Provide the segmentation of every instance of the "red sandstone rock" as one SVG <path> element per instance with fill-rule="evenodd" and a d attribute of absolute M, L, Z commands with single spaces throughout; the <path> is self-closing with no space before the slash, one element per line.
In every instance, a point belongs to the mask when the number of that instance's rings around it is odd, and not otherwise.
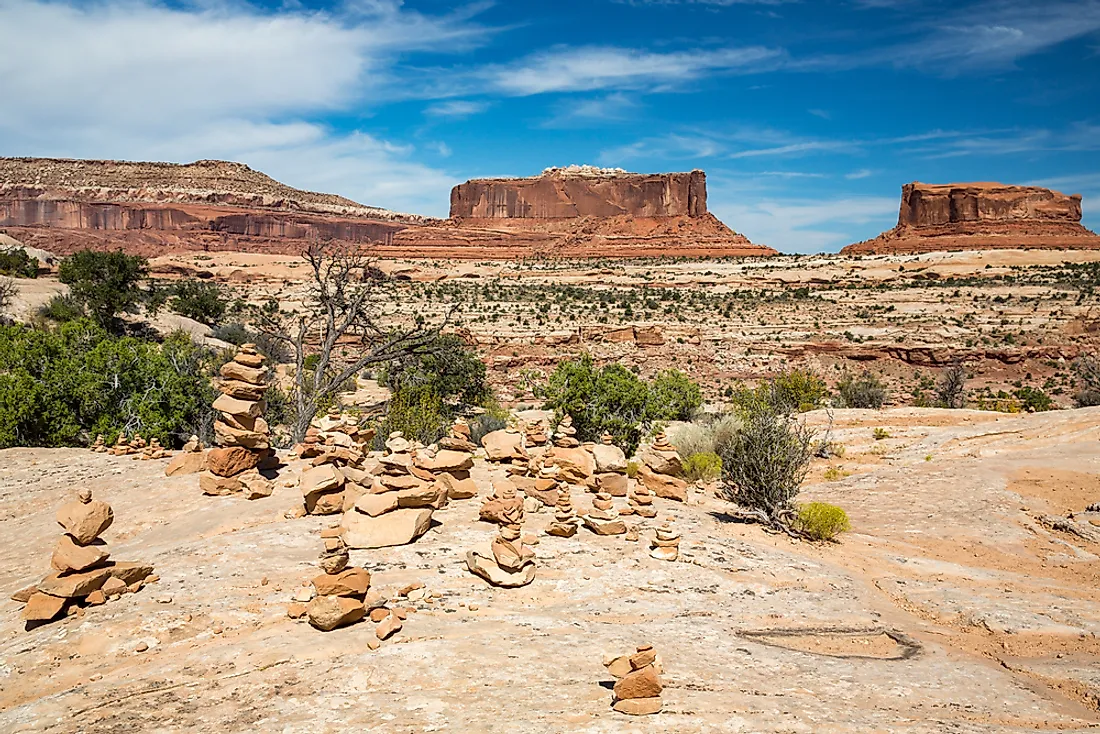
<path fill-rule="evenodd" d="M 1100 248 L 1100 237 L 1081 225 L 1081 195 L 1068 196 L 1056 191 L 1037 187 L 1003 185 L 996 183 L 972 183 L 937 185 L 913 183 L 903 186 L 898 225 L 874 239 L 844 247 L 841 254 L 864 254 L 915 253 L 949 250 L 984 249 L 1070 248 L 1087 249 Z"/>

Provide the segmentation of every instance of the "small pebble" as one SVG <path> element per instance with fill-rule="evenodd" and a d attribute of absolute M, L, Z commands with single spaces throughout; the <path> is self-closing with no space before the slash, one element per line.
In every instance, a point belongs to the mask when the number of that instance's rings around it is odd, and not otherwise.
<path fill-rule="evenodd" d="M 171 596 L 160 596 L 155 600 L 159 603 L 164 604 L 168 604 L 172 603 L 173 599 Z"/>
<path fill-rule="evenodd" d="M 135 648 L 136 652 L 146 652 L 149 648 L 148 644 L 142 640 Z"/>

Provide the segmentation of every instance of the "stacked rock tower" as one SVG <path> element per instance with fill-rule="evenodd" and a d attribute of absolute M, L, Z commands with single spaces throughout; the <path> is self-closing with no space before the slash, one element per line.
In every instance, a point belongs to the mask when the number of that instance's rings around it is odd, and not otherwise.
<path fill-rule="evenodd" d="M 610 673 L 618 679 L 614 687 L 614 697 L 612 705 L 615 710 L 628 715 L 646 715 L 655 714 L 661 711 L 663 704 L 660 694 L 664 688 L 660 678 L 661 666 L 659 658 L 651 645 L 640 645 L 634 654 L 621 656 L 604 662 Z"/>
<path fill-rule="evenodd" d="M 207 470 L 200 475 L 200 486 L 205 495 L 226 495 L 245 492 L 250 499 L 271 495 L 273 484 L 259 473 L 258 468 L 268 468 L 275 457 L 270 447 L 270 429 L 264 418 L 267 406 L 264 396 L 268 386 L 268 372 L 264 367 L 264 359 L 251 344 L 243 344 L 234 359 L 222 366 L 217 387 L 222 394 L 213 402 L 213 407 L 219 414 L 214 423 L 215 441 L 219 447 L 210 450 L 207 457 Z"/>

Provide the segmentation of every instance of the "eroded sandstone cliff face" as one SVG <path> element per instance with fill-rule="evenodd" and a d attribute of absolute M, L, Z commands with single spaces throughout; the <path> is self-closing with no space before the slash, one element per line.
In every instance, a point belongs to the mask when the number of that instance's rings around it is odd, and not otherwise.
<path fill-rule="evenodd" d="M 1029 248 L 1100 248 L 1100 237 L 1081 225 L 1081 197 L 1038 187 L 1005 185 L 996 183 L 972 183 L 937 185 L 912 183 L 903 186 L 898 225 L 874 239 L 848 246 L 842 250 L 843 254 L 915 253 L 942 250 Z"/>
<path fill-rule="evenodd" d="M 540 256 L 603 257 L 738 255 L 774 254 L 733 232 L 706 211 L 705 173 L 698 171 L 685 174 L 646 175 L 568 170 L 518 182 L 471 182 L 455 188 L 451 206 L 464 213 L 452 220 L 437 220 L 366 206 L 342 197 L 293 189 L 241 164 L 216 161 L 181 164 L 15 158 L 0 158 L 0 227 L 27 244 L 64 255 L 82 249 L 118 249 L 150 257 L 181 251 L 220 250 L 290 254 L 301 252 L 310 242 L 327 239 L 370 245 L 380 256 L 482 259 Z"/>

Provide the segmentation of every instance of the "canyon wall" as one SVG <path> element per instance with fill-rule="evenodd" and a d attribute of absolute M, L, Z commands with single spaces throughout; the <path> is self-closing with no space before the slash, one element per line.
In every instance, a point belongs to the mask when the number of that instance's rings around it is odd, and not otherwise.
<path fill-rule="evenodd" d="M 943 250 L 1057 248 L 1080 248 L 1091 249 L 1100 247 L 1100 237 L 1081 225 L 1081 195 L 1069 196 L 1046 188 L 988 183 L 970 183 L 939 185 L 913 183 L 904 185 L 897 226 L 874 239 L 848 246 L 842 250 L 842 254 L 916 253 Z"/>

